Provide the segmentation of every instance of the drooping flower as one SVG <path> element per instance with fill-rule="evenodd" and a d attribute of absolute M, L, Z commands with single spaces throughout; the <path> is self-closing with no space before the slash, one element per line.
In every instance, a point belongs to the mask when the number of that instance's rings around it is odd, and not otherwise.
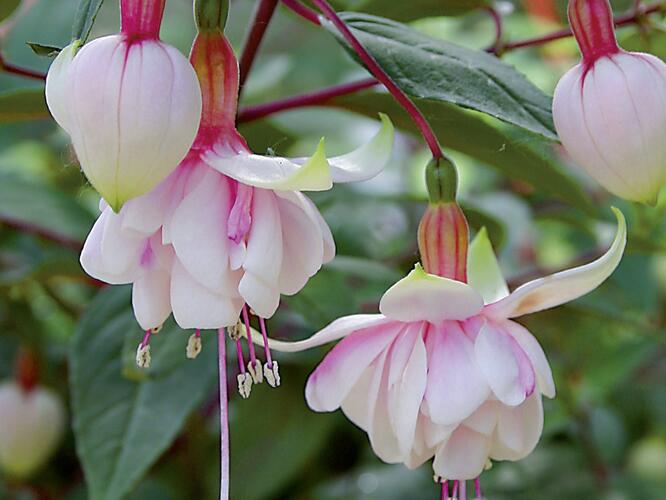
<path fill-rule="evenodd" d="M 341 339 L 307 380 L 306 400 L 314 411 L 330 412 L 340 408 L 351 421 L 367 432 L 372 448 L 380 459 L 414 468 L 434 457 L 433 468 L 436 476 L 444 482 L 448 498 L 449 480 L 464 492 L 465 480 L 477 479 L 490 460 L 518 460 L 528 455 L 539 441 L 543 424 L 542 395 L 553 398 L 555 389 L 550 367 L 536 338 L 512 318 L 551 308 L 582 296 L 599 286 L 619 264 L 626 241 L 626 226 L 622 214 L 617 209 L 618 230 L 610 249 L 594 262 L 524 284 L 509 294 L 485 230 L 480 231 L 467 251 L 467 223 L 455 201 L 430 205 L 419 230 L 419 244 L 424 268 L 419 265 L 384 294 L 379 305 L 380 313 L 341 317 L 307 340 L 291 343 L 270 340 L 273 350 L 297 352 Z"/>
<path fill-rule="evenodd" d="M 60 126 L 70 135 L 76 155 L 87 178 L 116 213 L 126 201 L 146 193 L 167 177 L 187 154 L 197 133 L 201 110 L 201 94 L 195 72 L 185 57 L 176 49 L 160 41 L 158 37 L 165 0 L 121 0 L 121 33 L 96 39 L 86 44 L 79 51 L 80 41 L 75 41 L 63 50 L 54 61 L 47 76 L 46 97 L 50 111 Z"/>
<path fill-rule="evenodd" d="M 349 154 L 327 159 L 322 141 L 311 159 L 291 159 L 253 154 L 234 126 L 238 91 L 238 66 L 231 47 L 220 32 L 199 33 L 192 50 L 191 60 L 198 74 L 203 92 L 203 111 L 198 135 L 188 155 L 170 176 L 149 193 L 129 201 L 117 215 L 102 203 L 102 211 L 85 244 L 81 257 L 82 266 L 92 277 L 114 284 L 133 283 L 133 305 L 137 320 L 146 332 L 157 329 L 172 312 L 179 326 L 186 329 L 215 329 L 228 327 L 240 353 L 241 392 L 246 395 L 252 382 L 260 382 L 265 374 L 273 386 L 278 384 L 277 363 L 273 362 L 266 346 L 267 362 L 263 372 L 250 342 L 248 372 L 243 362 L 237 323 L 241 315 L 249 332 L 250 312 L 261 318 L 262 337 L 266 337 L 264 319 L 272 316 L 277 309 L 281 294 L 294 295 L 336 252 L 329 228 L 313 203 L 299 191 L 329 189 L 333 183 L 367 179 L 379 173 L 390 156 L 394 128 L 384 115 L 381 129 L 369 143 Z M 148 334 L 138 349 L 138 362 L 145 365 L 149 359 Z M 198 333 L 191 338 L 190 352 L 197 352 Z"/>
<path fill-rule="evenodd" d="M 16 380 L 6 381 L 0 384 L 0 468 L 9 476 L 22 479 L 29 477 L 49 459 L 55 450 L 64 432 L 65 412 L 60 397 L 50 390 L 38 384 L 34 366 L 29 354 L 20 353 Z"/>
<path fill-rule="evenodd" d="M 666 64 L 650 54 L 627 52 L 619 47 L 615 37 L 611 7 L 607 0 L 570 0 L 568 10 L 570 23 L 583 56 L 582 61 L 563 76 L 556 88 L 553 103 L 553 117 L 559 137 L 573 160 L 610 192 L 625 199 L 655 204 L 661 187 L 666 183 L 666 143 L 663 139 L 663 131 L 666 126 Z"/>

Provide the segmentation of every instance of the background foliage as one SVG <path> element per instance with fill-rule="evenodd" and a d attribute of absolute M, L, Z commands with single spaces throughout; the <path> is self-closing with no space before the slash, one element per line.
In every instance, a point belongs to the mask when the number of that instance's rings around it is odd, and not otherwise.
<path fill-rule="evenodd" d="M 386 0 L 337 0 L 336 7 L 358 11 L 345 17 L 381 64 L 416 101 L 462 169 L 462 194 L 473 227 L 487 225 L 511 284 L 594 257 L 612 230 L 610 204 L 622 207 L 630 222 L 630 246 L 621 267 L 601 289 L 575 303 L 527 318 L 526 323 L 542 343 L 553 366 L 559 395 L 546 403 L 546 431 L 536 452 L 521 463 L 496 464 L 482 479 L 490 499 L 659 499 L 666 487 L 666 326 L 663 311 L 666 294 L 666 205 L 648 209 L 612 199 L 559 155 L 549 112 L 549 97 L 557 80 L 579 57 L 571 39 L 506 54 L 501 58 L 518 71 L 479 51 L 494 42 L 494 27 L 480 0 L 394 2 Z M 64 133 L 48 118 L 40 82 L 0 72 L 0 378 L 10 378 L 15 351 L 23 344 L 36 349 L 42 362 L 42 383 L 58 392 L 67 403 L 71 426 L 54 459 L 27 483 L 0 477 L 0 498 L 190 499 L 217 496 L 219 463 L 214 338 L 206 332 L 203 355 L 193 363 L 183 358 L 188 335 L 169 323 L 153 342 L 154 366 L 145 373 L 134 366 L 133 355 L 142 334 L 132 318 L 127 288 L 101 288 L 82 273 L 76 255 L 95 217 L 97 197 L 78 170 Z M 416 255 L 415 232 L 425 198 L 422 171 L 427 155 L 405 115 L 385 92 L 368 91 L 336 99 L 330 106 L 282 113 L 241 127 L 255 151 L 306 154 L 325 134 L 331 153 L 343 152 L 373 133 L 377 111 L 387 112 L 403 132 L 397 138 L 393 163 L 380 177 L 352 188 L 340 187 L 313 197 L 334 232 L 339 255 L 296 296 L 288 298 L 269 326 L 274 337 L 303 338 L 340 315 L 374 310 L 381 293 L 412 266 Z M 240 400 L 231 386 L 232 499 L 382 499 L 435 498 L 437 494 L 427 465 L 415 472 L 381 463 L 372 455 L 364 434 L 340 415 L 310 413 L 301 397 L 305 380 L 323 351 L 280 357 L 283 387 L 256 386 L 249 401 Z M 244 94 L 243 104 L 259 103 L 367 75 L 328 31 L 310 26 L 279 8 Z M 69 42 L 78 1 L 34 0 L 30 9 L 0 23 L 0 45 L 5 61 L 44 72 L 51 60 L 35 55 L 25 41 L 60 47 Z M 564 2 L 527 1 L 505 16 L 506 37 L 511 40 L 547 32 L 563 25 Z M 186 53 L 194 33 L 190 0 L 169 0 L 162 37 Z M 666 39 L 658 15 L 649 29 L 623 28 L 619 37 L 624 47 L 666 56 Z M 232 1 L 229 36 L 238 49 L 254 3 L 249 0 Z M 117 30 L 117 1 L 104 2 L 91 37 Z M 91 26 L 83 18 L 74 31 L 84 34 Z M 0 6 L 0 18 L 6 17 L 15 1 Z M 616 2 L 617 11 L 630 7 L 629 2 Z M 94 10 L 96 0 L 83 7 Z"/>

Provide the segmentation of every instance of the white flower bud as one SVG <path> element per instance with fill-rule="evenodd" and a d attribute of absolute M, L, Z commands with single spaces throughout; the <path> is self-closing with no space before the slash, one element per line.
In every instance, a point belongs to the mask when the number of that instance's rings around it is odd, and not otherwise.
<path fill-rule="evenodd" d="M 666 142 L 662 134 L 666 128 L 666 65 L 656 57 L 646 54 L 620 52 L 612 56 L 599 58 L 589 69 L 583 63 L 575 67 L 562 78 L 556 88 L 553 105 L 553 118 L 562 143 L 573 160 L 610 192 L 625 199 L 654 204 L 661 188 L 666 181 Z"/>
<path fill-rule="evenodd" d="M 174 48 L 152 38 L 138 40 L 119 34 L 93 40 L 76 53 L 76 45 L 67 46 L 54 61 L 47 77 L 46 90 L 47 103 L 55 119 L 69 134 L 83 171 L 91 183 L 116 212 L 128 200 L 150 191 L 172 171 L 186 155 L 197 133 L 201 111 L 201 92 L 195 72 L 185 57 Z"/>
<path fill-rule="evenodd" d="M 12 477 L 26 478 L 46 462 L 55 450 L 64 430 L 65 412 L 59 397 L 48 389 L 37 386 L 27 392 L 14 382 L 6 382 L 0 385 L 0 468 Z"/>

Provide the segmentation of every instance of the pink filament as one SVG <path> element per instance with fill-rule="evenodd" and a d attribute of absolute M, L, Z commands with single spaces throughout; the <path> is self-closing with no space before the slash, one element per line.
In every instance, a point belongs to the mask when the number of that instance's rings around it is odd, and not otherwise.
<path fill-rule="evenodd" d="M 251 363 L 254 366 L 256 362 L 256 356 L 254 346 L 252 339 L 251 327 L 250 324 L 249 315 L 247 309 L 247 305 L 243 305 L 243 317 L 246 329 L 248 347 L 250 355 Z"/>
<path fill-rule="evenodd" d="M 239 367 L 241 374 L 245 374 L 246 370 L 244 361 L 244 357 L 241 343 L 240 339 L 237 339 L 236 341 L 237 355 L 238 359 Z"/>
<path fill-rule="evenodd" d="M 149 343 L 151 335 L 151 330 L 149 329 L 145 331 L 145 332 L 141 345 L 142 348 L 146 347 Z"/>
<path fill-rule="evenodd" d="M 480 477 L 477 477 L 475 480 L 475 488 L 476 496 L 478 500 L 482 500 L 482 493 L 480 481 Z"/>
<path fill-rule="evenodd" d="M 268 340 L 267 331 L 264 318 L 260 317 L 259 319 L 264 343 L 264 349 L 267 362 L 269 368 L 272 368 L 273 364 L 272 363 L 272 357 L 270 351 Z"/>

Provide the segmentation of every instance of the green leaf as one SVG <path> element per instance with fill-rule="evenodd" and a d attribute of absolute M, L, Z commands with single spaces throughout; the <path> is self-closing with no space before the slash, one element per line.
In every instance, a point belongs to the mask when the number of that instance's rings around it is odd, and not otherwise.
<path fill-rule="evenodd" d="M 478 8 L 488 3 L 484 0 L 411 0 L 408 5 L 402 2 L 381 0 L 340 0 L 334 4 L 341 9 L 366 13 L 406 22 L 428 17 L 460 15 Z"/>
<path fill-rule="evenodd" d="M 44 88 L 30 88 L 26 89 L 11 90 L 4 92 L 0 92 L 0 123 L 42 119 L 50 117 L 45 100 Z"/>
<path fill-rule="evenodd" d="M 31 48 L 34 53 L 40 56 L 45 57 L 52 58 L 57 56 L 62 50 L 62 48 L 55 46 L 47 45 L 29 41 L 25 43 Z"/>
<path fill-rule="evenodd" d="M 538 136 L 526 133 L 507 133 L 499 127 L 495 127 L 478 115 L 440 101 L 428 99 L 416 99 L 415 101 L 430 123 L 443 146 L 462 152 L 498 170 L 507 176 L 527 183 L 537 189 L 560 199 L 590 213 L 594 213 L 594 208 L 577 183 L 564 172 L 563 168 L 555 158 L 539 149 L 544 143 Z M 333 102 L 337 106 L 373 117 L 380 111 L 387 113 L 397 127 L 417 133 L 416 128 L 409 117 L 390 95 L 370 92 L 336 98 Z"/>
<path fill-rule="evenodd" d="M 305 374 L 299 373 L 280 361 L 282 380 L 287 381 L 292 391 L 285 387 L 274 389 L 265 384 L 253 387 L 252 396 L 246 400 L 238 400 L 234 403 L 231 430 L 231 499 L 256 500 L 279 497 L 276 493 L 292 480 L 298 480 L 308 474 L 310 463 L 324 452 L 323 447 L 336 419 L 331 415 L 316 414 L 308 409 L 303 398 L 301 389 L 305 384 Z"/>
<path fill-rule="evenodd" d="M 81 40 L 84 44 L 89 36 L 96 17 L 101 7 L 104 0 L 79 0 L 79 3 L 74 23 L 72 29 L 72 40 Z"/>
<path fill-rule="evenodd" d="M 0 220 L 10 224 L 29 228 L 54 239 L 75 244 L 82 244 L 93 223 L 94 217 L 90 212 L 77 203 L 75 199 L 48 186 L 29 182 L 9 174 L 0 174 Z"/>
<path fill-rule="evenodd" d="M 77 451 L 82 462 L 91 499 L 115 500 L 125 496 L 173 441 L 181 429 L 191 411 L 198 406 L 211 388 L 216 377 L 216 344 L 213 334 L 204 334 L 204 350 L 196 360 L 187 360 L 185 350 L 188 336 L 169 322 L 162 331 L 151 340 L 152 366 L 147 372 L 132 366 L 133 351 L 141 340 L 141 332 L 136 324 L 129 306 L 130 296 L 129 287 L 113 287 L 101 292 L 92 303 L 83 317 L 74 336 L 70 354 L 70 373 L 72 405 Z"/>
<path fill-rule="evenodd" d="M 10 16 L 16 9 L 20 5 L 21 0 L 3 0 L 0 4 L 0 21 L 2 21 Z"/>
<path fill-rule="evenodd" d="M 484 52 L 463 47 L 425 35 L 405 25 L 383 18 L 360 14 L 343 13 L 342 17 L 363 45 L 398 86 L 410 96 L 455 104 L 482 112 L 553 140 L 557 139 L 551 112 L 551 99 L 512 67 L 493 56 Z M 334 27 L 327 22 L 327 27 L 339 37 Z"/>

